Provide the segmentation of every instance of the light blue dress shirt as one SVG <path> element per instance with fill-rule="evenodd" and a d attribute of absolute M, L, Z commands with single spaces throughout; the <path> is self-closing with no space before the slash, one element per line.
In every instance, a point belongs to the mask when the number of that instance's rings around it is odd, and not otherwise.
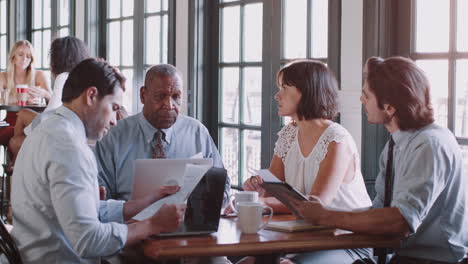
<path fill-rule="evenodd" d="M 463 174 L 463 161 L 461 151 L 455 138 L 450 131 L 435 124 L 431 124 L 419 130 L 410 132 L 404 131 L 393 132 L 392 136 L 395 142 L 394 153 L 394 186 L 391 206 L 398 208 L 410 227 L 410 235 L 396 251 L 398 255 L 448 262 L 457 262 L 468 254 L 468 181 L 467 176 Z M 380 157 L 380 172 L 377 178 L 376 185 L 377 196 L 374 201 L 374 208 L 382 208 L 385 191 L 385 166 L 387 159 L 388 142 Z"/>
<path fill-rule="evenodd" d="M 107 198 L 126 200 L 130 198 L 132 188 L 134 173 L 134 164 L 136 159 L 147 159 L 152 157 L 154 142 L 153 140 L 156 129 L 146 119 L 142 113 L 140 113 L 119 121 L 102 140 L 97 142 L 94 151 L 98 162 L 99 172 L 99 184 L 105 187 Z M 163 129 L 165 134 L 164 151 L 167 158 L 188 158 L 200 152 L 202 153 L 204 158 L 212 158 L 215 167 L 223 167 L 219 153 L 208 131 L 204 125 L 196 119 L 183 115 L 179 115 L 175 123 L 169 129 Z M 225 201 L 228 201 L 230 184 L 227 180 L 225 191 Z"/>
<path fill-rule="evenodd" d="M 12 192 L 13 224 L 12 234 L 19 248 L 24 263 L 100 263 L 100 257 L 110 256 L 117 253 L 126 243 L 128 230 L 126 225 L 122 224 L 123 220 L 123 202 L 114 200 L 100 201 L 99 196 L 96 161 L 93 153 L 87 144 L 85 128 L 80 118 L 64 105 L 53 112 L 49 112 L 46 118 L 34 129 L 32 134 L 26 138 L 18 155 L 16 163 L 21 165 L 14 168 Z"/>

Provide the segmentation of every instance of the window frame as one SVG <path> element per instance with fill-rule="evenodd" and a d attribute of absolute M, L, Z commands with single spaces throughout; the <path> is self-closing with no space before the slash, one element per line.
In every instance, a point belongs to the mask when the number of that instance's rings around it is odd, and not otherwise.
<path fill-rule="evenodd" d="M 411 0 L 411 37 L 409 56 L 412 60 L 427 60 L 436 59 L 446 60 L 448 63 L 448 98 L 447 127 L 455 136 L 459 145 L 468 145 L 468 136 L 466 137 L 456 136 L 455 132 L 457 91 L 456 82 L 456 71 L 457 69 L 456 64 L 457 60 L 464 59 L 468 59 L 468 52 L 457 51 L 457 20 L 458 16 L 457 9 L 457 2 L 460 0 L 450 0 L 449 9 L 449 50 L 446 52 L 416 52 L 416 14 L 417 16 L 416 0 Z"/>
<path fill-rule="evenodd" d="M 134 0 L 133 27 L 134 36 L 133 37 L 133 66 L 118 67 L 124 69 L 133 68 L 133 91 L 125 91 L 132 92 L 132 105 L 133 109 L 129 109 L 129 112 L 137 113 L 141 110 L 142 106 L 139 95 L 139 91 L 144 82 L 144 76 L 148 66 L 145 61 L 145 45 L 146 41 L 145 30 L 145 18 L 149 15 L 145 11 L 145 0 Z M 87 38 L 98 43 L 97 56 L 106 58 L 108 49 L 107 36 L 107 0 L 87 0 L 88 9 L 86 8 L 87 23 L 94 21 L 99 21 L 99 27 L 90 30 L 87 34 Z M 176 60 L 175 57 L 175 20 L 176 0 L 168 0 L 168 41 L 167 46 L 168 48 L 167 63 L 174 65 Z M 98 8 L 99 11 L 91 14 L 93 6 Z"/>
<path fill-rule="evenodd" d="M 67 27 L 69 28 L 69 36 L 75 35 L 75 0 L 70 0 L 70 14 L 69 18 L 70 20 L 68 26 L 59 26 L 58 23 L 60 14 L 58 8 L 59 3 L 57 2 L 61 0 L 51 0 L 51 22 L 50 27 L 42 27 L 34 29 L 33 26 L 33 12 L 34 14 L 33 5 L 33 0 L 26 0 L 27 17 L 26 28 L 26 37 L 34 46 L 33 40 L 33 36 L 34 32 L 41 31 L 43 35 L 44 30 L 51 30 L 51 41 L 56 38 L 58 33 L 60 29 Z M 42 60 L 41 62 L 36 62 L 36 69 L 48 71 L 50 70 L 50 67 L 42 67 L 43 61 L 47 59 L 41 56 Z M 44 9 L 42 9 L 42 19 L 44 19 Z M 43 37 L 41 39 L 43 47 L 44 40 Z M 22 12 L 18 8 L 17 13 Z M 48 61 L 45 65 L 49 65 Z M 37 55 L 38 50 L 35 50 Z M 21 37 L 17 39 L 22 39 Z"/>
<path fill-rule="evenodd" d="M 3 35 L 0 31 L 0 37 L 5 36 L 6 36 L 6 58 L 2 58 L 0 54 L 0 60 L 5 60 L 5 68 L 1 68 L 0 66 L 0 71 L 6 71 L 8 66 L 8 57 L 10 45 L 10 4 L 10 0 L 4 0 L 6 3 L 6 16 L 7 14 L 6 23 L 6 31 Z M 1 24 L 1 20 L 0 22 Z"/>

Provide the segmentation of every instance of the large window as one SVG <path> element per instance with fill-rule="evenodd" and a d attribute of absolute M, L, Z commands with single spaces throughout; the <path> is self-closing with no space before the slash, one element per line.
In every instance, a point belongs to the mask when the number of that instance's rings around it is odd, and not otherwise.
<path fill-rule="evenodd" d="M 321 0 L 270 0 L 264 1 L 244 0 L 232 1 L 224 0 L 217 4 L 219 20 L 218 33 L 219 53 L 216 70 L 218 83 L 218 100 L 217 104 L 218 112 L 216 128 L 222 159 L 230 177 L 232 186 L 241 186 L 244 180 L 263 167 L 268 167 L 277 133 L 281 124 L 288 121 L 281 120 L 278 116 L 273 96 L 277 92 L 275 72 L 284 64 L 293 59 L 310 58 L 328 62 L 329 35 L 328 31 L 329 19 L 329 2 L 335 1 Z M 339 16 L 334 17 L 336 25 Z M 338 68 L 331 68 L 336 72 Z"/>
<path fill-rule="evenodd" d="M 416 0 L 414 4 L 412 21 L 415 26 L 413 27 L 410 57 L 425 71 L 430 80 L 432 101 L 436 122 L 441 125 L 449 128 L 455 135 L 462 148 L 465 161 L 465 168 L 468 169 L 468 16 L 468 1 L 462 0 L 441 1 L 437 0 Z"/>
<path fill-rule="evenodd" d="M 74 0 L 32 0 L 32 14 L 31 37 L 35 52 L 35 64 L 36 68 L 44 70 L 49 74 L 49 59 L 48 55 L 50 47 L 51 40 L 57 37 L 63 37 L 69 35 L 72 31 L 73 8 Z"/>
<path fill-rule="evenodd" d="M 105 6 L 100 6 L 106 10 L 105 28 L 106 44 L 105 56 L 113 66 L 118 66 L 127 79 L 127 90 L 124 95 L 124 99 L 123 104 L 130 113 L 138 111 L 139 105 L 139 87 L 143 84 L 144 73 L 147 68 L 154 64 L 172 62 L 172 45 L 170 45 L 170 37 L 169 30 L 172 26 L 170 18 L 170 14 L 173 8 L 173 1 L 165 0 L 107 0 Z"/>
<path fill-rule="evenodd" d="M 6 71 L 8 58 L 8 33 L 7 35 L 8 29 L 8 10 L 9 6 L 7 0 L 0 0 L 0 71 Z"/>

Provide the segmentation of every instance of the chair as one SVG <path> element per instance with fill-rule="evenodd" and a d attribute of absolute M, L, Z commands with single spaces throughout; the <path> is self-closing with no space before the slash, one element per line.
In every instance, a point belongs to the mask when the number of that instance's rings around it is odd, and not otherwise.
<path fill-rule="evenodd" d="M 0 199 L 0 219 L 6 216 L 7 209 L 9 204 L 9 199 L 10 183 L 9 183 L 12 172 L 11 167 L 8 163 L 8 154 L 7 147 L 10 140 L 14 134 L 14 126 L 16 122 L 16 116 L 17 118 L 16 112 L 9 111 L 6 113 L 6 117 L 5 121 L 10 125 L 7 127 L 0 127 L 0 145 L 4 150 L 4 160 L 1 161 L 5 174 L 1 175 L 0 186 L 0 190 L 1 194 Z"/>
<path fill-rule="evenodd" d="M 6 228 L 4 223 L 2 219 L 0 219 L 1 224 L 0 225 L 0 253 L 4 254 L 6 258 L 10 264 L 21 264 L 23 263 L 17 247 L 16 244 Z"/>

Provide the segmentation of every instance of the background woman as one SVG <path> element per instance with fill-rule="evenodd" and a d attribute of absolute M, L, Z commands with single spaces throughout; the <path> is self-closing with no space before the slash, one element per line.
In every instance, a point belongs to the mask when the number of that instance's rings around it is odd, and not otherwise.
<path fill-rule="evenodd" d="M 371 206 L 371 201 L 367 193 L 360 169 L 360 158 L 354 140 L 346 129 L 331 120 L 336 116 L 338 109 L 338 84 L 333 74 L 322 61 L 303 60 L 290 63 L 277 73 L 277 83 L 279 90 L 274 97 L 278 104 L 278 112 L 280 116 L 288 116 L 292 118 L 293 122 L 283 127 L 274 148 L 274 153 L 269 170 L 279 179 L 287 182 L 305 195 L 312 195 L 319 198 L 326 206 L 348 210 L 352 210 Z M 366 249 L 337 250 L 308 253 L 297 255 L 282 263 L 313 263 L 351 263 L 355 260 L 370 256 L 370 251 Z M 275 213 L 290 213 L 289 209 L 273 197 L 268 197 L 256 182 L 263 182 L 259 176 L 254 176 L 257 181 L 248 180 L 244 183 L 243 190 L 258 191 L 264 196 L 263 201 L 274 209 Z"/>
<path fill-rule="evenodd" d="M 6 92 L 3 94 L 7 97 L 4 98 L 5 104 L 16 105 L 17 100 L 16 85 L 21 84 L 26 84 L 29 88 L 28 90 L 30 103 L 40 101 L 42 97 L 48 102 L 51 96 L 51 92 L 49 83 L 44 72 L 40 70 L 35 70 L 34 65 L 33 46 L 28 40 L 21 40 L 16 42 L 10 51 L 8 60 L 7 71 L 0 73 L 0 90 Z"/>
<path fill-rule="evenodd" d="M 52 77 L 54 80 L 54 88 L 47 107 L 44 112 L 51 110 L 53 110 L 62 105 L 62 92 L 64 84 L 68 77 L 68 73 L 78 64 L 85 59 L 89 58 L 89 52 L 86 43 L 79 39 L 71 36 L 58 38 L 51 43 L 50 54 L 50 65 Z M 22 109 L 18 114 L 17 121 L 15 125 L 14 135 L 9 144 L 9 149 L 12 154 L 13 161 L 30 129 L 30 124 L 37 114 L 37 113 L 29 109 Z"/>

